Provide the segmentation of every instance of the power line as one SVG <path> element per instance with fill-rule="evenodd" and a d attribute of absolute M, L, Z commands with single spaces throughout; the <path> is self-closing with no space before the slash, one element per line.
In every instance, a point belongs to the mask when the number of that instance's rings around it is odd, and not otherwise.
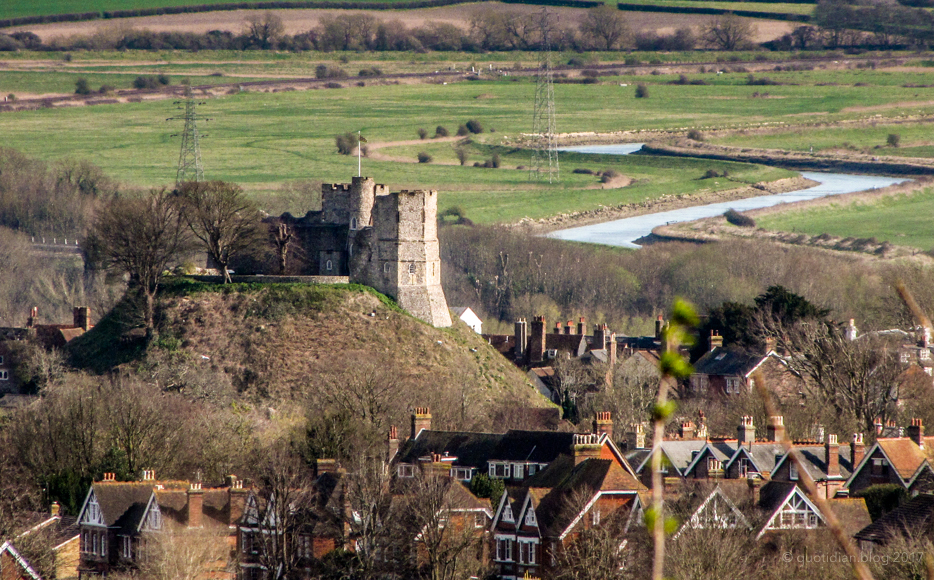
<path fill-rule="evenodd" d="M 543 181 L 547 177 L 549 183 L 560 179 L 556 137 L 554 91 L 549 38 L 550 18 L 547 8 L 543 8 L 540 17 L 539 25 L 541 32 L 540 64 L 536 79 L 532 134 L 532 156 L 530 166 L 530 180 Z"/>
<path fill-rule="evenodd" d="M 198 115 L 196 111 L 196 104 L 191 86 L 185 86 L 185 101 L 176 101 L 175 105 L 184 103 L 184 115 L 172 117 L 165 120 L 185 120 L 184 128 L 181 134 L 182 138 L 176 178 L 176 186 L 187 181 L 204 182 L 203 168 L 199 143 L 200 137 L 196 124 L 199 119 L 206 122 L 212 120 Z"/>

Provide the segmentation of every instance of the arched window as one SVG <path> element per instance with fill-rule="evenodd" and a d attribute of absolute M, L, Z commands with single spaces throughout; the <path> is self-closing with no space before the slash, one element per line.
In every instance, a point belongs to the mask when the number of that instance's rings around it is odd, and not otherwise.
<path fill-rule="evenodd" d="M 350 228 L 352 230 L 356 230 L 357 228 L 357 221 L 356 217 L 354 217 L 351 219 Z"/>
<path fill-rule="evenodd" d="M 326 265 L 326 270 L 328 271 L 332 271 L 332 262 L 331 260 L 327 260 Z"/>

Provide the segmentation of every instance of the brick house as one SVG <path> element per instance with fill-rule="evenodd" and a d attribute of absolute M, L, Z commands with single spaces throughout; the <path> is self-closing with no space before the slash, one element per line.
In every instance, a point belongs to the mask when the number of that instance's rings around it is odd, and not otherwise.
<path fill-rule="evenodd" d="M 879 437 L 856 464 L 851 475 L 843 485 L 851 494 L 877 484 L 896 484 L 913 494 L 934 491 L 934 437 L 925 437 L 923 422 L 919 419 L 913 419 L 911 425 L 905 429 L 907 437 Z"/>
<path fill-rule="evenodd" d="M 58 580 L 66 580 L 78 577 L 79 545 L 77 518 L 61 515 L 59 503 L 53 503 L 48 517 L 42 516 L 39 521 L 30 526 L 14 538 L 0 545 L 0 580 L 41 580 L 41 571 L 17 548 L 17 544 L 28 540 L 26 536 L 39 535 L 43 539 L 43 543 L 52 553 L 51 568 L 48 572 Z"/>
<path fill-rule="evenodd" d="M 247 493 L 235 476 L 230 476 L 224 485 L 206 488 L 202 484 L 185 481 L 156 481 L 153 471 L 145 471 L 139 482 L 117 482 L 112 474 L 105 474 L 104 480 L 93 483 L 78 515 L 80 531 L 80 553 L 79 576 L 105 576 L 113 570 L 132 569 L 137 565 L 141 543 L 147 534 L 171 533 L 176 527 L 216 529 L 219 535 L 226 537 L 232 553 L 235 545 L 235 524 L 241 517 Z"/>

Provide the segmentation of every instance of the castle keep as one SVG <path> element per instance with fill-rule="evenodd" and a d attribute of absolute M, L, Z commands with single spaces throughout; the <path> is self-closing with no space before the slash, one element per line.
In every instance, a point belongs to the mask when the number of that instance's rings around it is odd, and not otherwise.
<path fill-rule="evenodd" d="M 351 282 L 365 284 L 395 298 L 399 305 L 415 316 L 437 327 L 451 326 L 451 319 L 441 285 L 440 249 L 437 234 L 437 192 L 429 190 L 390 192 L 387 186 L 378 184 L 370 177 L 354 177 L 351 184 L 322 184 L 322 207 L 320 211 L 311 211 L 301 218 L 282 217 L 291 225 L 305 250 L 308 274 L 324 276 L 348 276 Z"/>

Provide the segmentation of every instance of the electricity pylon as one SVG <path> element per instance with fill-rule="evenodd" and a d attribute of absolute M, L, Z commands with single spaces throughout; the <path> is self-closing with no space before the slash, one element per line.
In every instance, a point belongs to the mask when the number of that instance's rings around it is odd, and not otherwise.
<path fill-rule="evenodd" d="M 210 121 L 209 119 L 199 116 L 196 111 L 196 104 L 191 86 L 185 86 L 185 100 L 176 102 L 175 104 L 184 104 L 184 115 L 169 118 L 166 120 L 185 120 L 184 128 L 181 134 L 182 138 L 177 170 L 176 186 L 188 181 L 194 181 L 199 182 L 204 180 L 203 168 L 199 142 L 200 136 L 197 127 L 197 120 Z"/>
<path fill-rule="evenodd" d="M 554 95 L 549 36 L 549 15 L 546 8 L 543 8 L 540 18 L 541 41 L 539 70 L 536 75 L 536 82 L 532 134 L 532 156 L 530 166 L 530 180 L 543 180 L 547 177 L 549 183 L 559 180 L 560 175 L 557 151 Z"/>

